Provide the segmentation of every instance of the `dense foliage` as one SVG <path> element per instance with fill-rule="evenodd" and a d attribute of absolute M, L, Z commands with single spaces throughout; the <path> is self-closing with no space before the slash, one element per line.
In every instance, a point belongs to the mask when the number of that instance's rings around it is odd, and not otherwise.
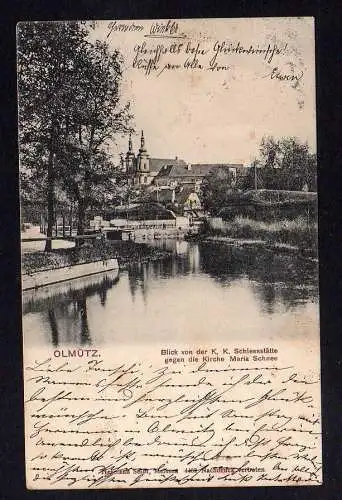
<path fill-rule="evenodd" d="M 259 158 L 254 160 L 246 175 L 235 178 L 225 170 L 219 169 L 205 178 L 202 187 L 202 199 L 204 208 L 213 214 L 217 214 L 225 206 L 237 203 L 244 204 L 246 201 L 242 193 L 245 191 L 259 189 L 289 191 L 317 191 L 317 164 L 316 155 L 310 152 L 307 143 L 302 143 L 295 137 L 276 139 L 272 137 L 264 137 L 261 142 Z"/>
<path fill-rule="evenodd" d="M 304 189 L 310 191 L 316 191 L 317 187 L 317 162 L 316 155 L 310 152 L 307 143 L 302 143 L 295 137 L 290 137 L 278 139 L 271 137 L 264 137 L 261 142 L 259 158 L 253 164 L 249 176 L 243 180 L 241 188 L 248 189 L 256 188 L 300 191 Z"/>
<path fill-rule="evenodd" d="M 201 191 L 203 207 L 207 210 L 215 213 L 220 208 L 224 206 L 235 184 L 233 175 L 225 169 L 220 169 L 211 172 L 204 178 Z"/>
<path fill-rule="evenodd" d="M 129 106 L 120 104 L 121 59 L 117 51 L 110 51 L 107 44 L 99 41 L 91 42 L 89 35 L 90 25 L 77 22 L 48 22 L 44 23 L 19 23 L 18 28 L 18 74 L 21 190 L 24 200 L 44 199 L 48 213 L 47 236 L 51 236 L 54 219 L 54 209 L 58 197 L 66 198 L 77 204 L 78 234 L 83 234 L 87 206 L 103 202 L 113 188 L 113 168 L 108 146 L 117 133 L 127 132 L 130 118 Z M 51 249 L 49 240 L 46 249 Z"/>

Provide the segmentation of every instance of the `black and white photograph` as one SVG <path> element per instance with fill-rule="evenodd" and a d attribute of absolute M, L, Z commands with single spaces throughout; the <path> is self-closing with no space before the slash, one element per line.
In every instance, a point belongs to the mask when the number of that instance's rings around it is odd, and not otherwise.
<path fill-rule="evenodd" d="M 278 18 L 20 22 L 17 28 L 18 120 L 21 223 L 22 322 L 24 354 L 27 482 L 30 489 L 219 486 L 312 485 L 321 483 L 320 438 L 320 388 L 316 120 L 314 18 Z M 121 418 L 122 430 L 117 426 L 107 412 Z"/>

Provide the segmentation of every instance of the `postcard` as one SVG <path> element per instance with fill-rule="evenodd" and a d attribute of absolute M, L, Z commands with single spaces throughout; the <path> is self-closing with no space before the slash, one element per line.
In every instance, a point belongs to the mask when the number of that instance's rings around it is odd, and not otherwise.
<path fill-rule="evenodd" d="M 18 121 L 21 216 L 22 299 L 26 488 L 30 489 L 105 489 L 262 486 L 310 486 L 322 484 L 317 206 L 317 185 L 314 18 L 282 18 L 122 20 L 107 21 L 22 22 L 17 25 Z"/>

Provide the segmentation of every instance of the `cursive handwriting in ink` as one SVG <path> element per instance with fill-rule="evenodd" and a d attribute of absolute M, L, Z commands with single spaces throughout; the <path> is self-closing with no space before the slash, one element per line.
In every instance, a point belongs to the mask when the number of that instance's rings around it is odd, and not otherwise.
<path fill-rule="evenodd" d="M 319 384 L 317 374 L 302 371 L 299 366 L 280 365 L 274 366 L 231 366 L 221 362 L 177 365 L 177 370 L 149 361 L 120 362 L 120 356 L 106 356 L 101 354 L 101 359 L 69 358 L 65 364 L 52 357 L 27 363 L 25 386 L 27 457 L 29 482 L 42 488 L 110 488 L 119 485 L 133 488 L 155 486 L 169 487 L 219 485 L 244 485 L 319 484 L 321 480 L 319 403 Z"/>

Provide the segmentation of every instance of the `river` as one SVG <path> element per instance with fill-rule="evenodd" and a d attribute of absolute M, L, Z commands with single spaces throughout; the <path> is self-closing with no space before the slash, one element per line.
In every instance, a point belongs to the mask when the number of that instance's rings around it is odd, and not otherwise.
<path fill-rule="evenodd" d="M 162 260 L 132 265 L 126 270 L 96 275 L 23 293 L 23 321 L 24 343 L 30 346 L 102 346 L 116 344 L 132 345 L 132 351 L 138 343 L 197 343 L 224 342 L 229 340 L 271 342 L 280 337 L 284 340 L 298 337 L 310 339 L 318 334 L 318 304 L 317 263 L 295 254 L 280 254 L 270 250 L 255 247 L 245 248 L 205 242 L 197 243 L 173 240 L 157 240 L 150 244 L 173 251 L 170 256 Z"/>

